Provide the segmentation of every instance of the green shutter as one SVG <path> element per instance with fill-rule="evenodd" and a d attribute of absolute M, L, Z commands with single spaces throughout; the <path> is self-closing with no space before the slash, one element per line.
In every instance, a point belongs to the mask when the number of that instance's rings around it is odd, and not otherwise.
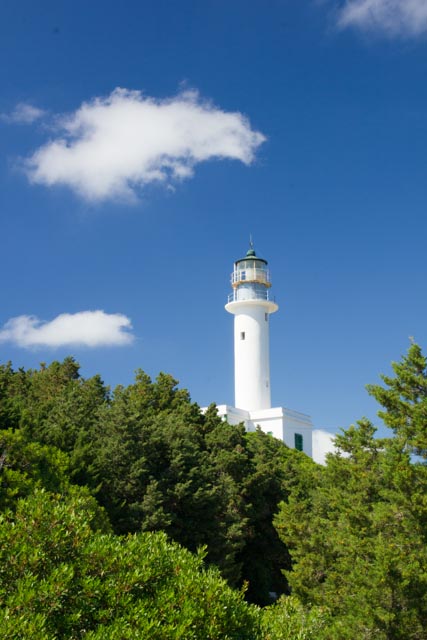
<path fill-rule="evenodd" d="M 296 433 L 294 434 L 295 440 L 295 449 L 299 451 L 303 451 L 303 436 L 300 434 Z"/>

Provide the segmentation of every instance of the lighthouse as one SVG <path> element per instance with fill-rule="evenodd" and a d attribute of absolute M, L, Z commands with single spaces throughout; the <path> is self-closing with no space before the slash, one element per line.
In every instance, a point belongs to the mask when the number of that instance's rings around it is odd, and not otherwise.
<path fill-rule="evenodd" d="M 234 316 L 234 355 L 235 401 L 233 406 L 227 404 L 217 405 L 218 415 L 232 425 L 244 424 L 246 430 L 250 432 L 259 428 L 266 433 L 281 440 L 291 447 L 312 455 L 312 432 L 313 426 L 309 415 L 281 406 L 271 407 L 269 317 L 279 309 L 271 292 L 271 281 L 267 260 L 257 256 L 251 240 L 249 249 L 244 257 L 235 261 L 231 278 L 231 290 L 225 310 Z"/>
<path fill-rule="evenodd" d="M 278 306 L 270 293 L 271 283 L 267 260 L 257 256 L 251 241 L 250 247 L 245 256 L 235 262 L 231 278 L 232 293 L 228 297 L 228 303 L 224 306 L 228 312 L 234 315 L 234 351 L 235 407 L 246 411 L 271 409 L 269 345 L 269 326 L 270 315 L 278 310 Z"/>

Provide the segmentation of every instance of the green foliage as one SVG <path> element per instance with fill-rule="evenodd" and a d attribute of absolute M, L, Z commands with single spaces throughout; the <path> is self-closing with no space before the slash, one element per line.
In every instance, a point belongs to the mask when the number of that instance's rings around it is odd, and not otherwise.
<path fill-rule="evenodd" d="M 173 539 L 193 551 L 206 545 L 208 562 L 218 566 L 231 585 L 238 586 L 245 580 L 249 581 L 248 596 L 258 602 L 269 602 L 268 591 L 284 591 L 286 584 L 279 569 L 286 552 L 272 525 L 272 517 L 281 496 L 280 490 L 281 476 L 277 474 L 284 445 L 262 434 L 253 434 L 252 441 L 241 426 L 231 426 L 219 418 L 215 407 L 210 407 L 203 417 L 197 405 L 192 404 L 186 392 L 176 389 L 176 380 L 162 373 L 154 383 L 145 373 L 138 372 L 135 384 L 126 388 L 120 387 L 115 390 L 110 402 L 101 408 L 97 425 L 91 436 L 91 485 L 101 503 L 106 509 L 117 533 L 163 530 Z M 262 546 L 260 540 L 264 543 L 265 557 L 257 560 L 253 553 Z M 255 503 L 262 505 L 262 515 L 255 512 Z M 273 465 L 273 450 L 277 459 Z"/>
<path fill-rule="evenodd" d="M 213 405 L 204 415 L 170 375 L 160 374 L 154 382 L 140 370 L 133 384 L 110 393 L 98 376 L 85 380 L 79 376 L 79 366 L 72 358 L 33 370 L 13 370 L 10 364 L 0 367 L 0 558 L 0 627 L 4 638 L 85 638 L 96 640 L 117 638 L 295 640 L 427 640 L 427 360 L 414 343 L 400 363 L 393 364 L 395 376 L 383 376 L 384 386 L 372 385 L 367 388 L 383 407 L 379 414 L 393 436 L 377 440 L 375 427 L 365 418 L 336 438 L 337 450 L 323 467 L 262 432 L 245 433 L 243 426 L 231 426 L 219 418 Z M 231 591 L 215 569 L 203 569 L 215 564 L 232 587 L 246 587 L 246 599 L 264 605 L 270 603 L 269 591 L 293 594 L 262 610 L 244 603 L 243 591 Z M 106 511 L 116 535 L 111 534 L 102 506 Z"/>
<path fill-rule="evenodd" d="M 15 373 L 9 364 L 0 368 L 0 429 L 17 428 L 18 426 L 29 440 L 56 447 L 70 454 L 70 462 L 69 473 L 84 484 L 85 451 L 88 446 L 88 435 L 96 422 L 99 407 L 108 402 L 108 390 L 103 384 L 99 375 L 84 381 L 79 375 L 79 366 L 72 357 L 68 357 L 62 363 L 54 362 L 47 367 L 42 363 L 40 370 L 19 370 Z"/>
<path fill-rule="evenodd" d="M 368 391 L 385 409 L 377 413 L 387 427 L 391 428 L 395 435 L 394 446 L 403 453 L 415 454 L 427 460 L 427 358 L 422 354 L 421 349 L 417 344 L 412 344 L 407 354 L 400 363 L 392 363 L 395 377 L 381 376 L 387 388 L 377 385 L 368 385 Z"/>
<path fill-rule="evenodd" d="M 24 402 L 28 389 L 28 376 L 26 372 L 21 369 L 17 372 L 14 371 L 10 362 L 5 365 L 0 365 L 0 429 L 17 428 L 20 424 Z"/>
<path fill-rule="evenodd" d="M 57 449 L 34 442 L 28 442 L 21 433 L 10 430 L 0 431 L 0 511 L 13 507 L 18 498 L 26 496 L 33 492 L 35 488 L 45 488 L 50 491 L 60 492 L 65 491 L 69 485 L 68 474 L 68 457 Z"/>
<path fill-rule="evenodd" d="M 215 569 L 203 570 L 203 555 L 194 556 L 176 544 L 171 544 L 162 533 L 147 533 L 121 538 L 92 531 L 94 517 L 92 501 L 81 497 L 64 500 L 52 497 L 43 492 L 36 492 L 33 497 L 19 503 L 15 514 L 4 514 L 0 520 L 0 623 L 4 640 L 33 637 L 37 640 L 56 638 L 116 639 L 121 638 L 236 640 L 259 638 L 259 611 L 245 603 L 242 594 L 229 588 Z"/>
<path fill-rule="evenodd" d="M 270 592 L 282 593 L 287 592 L 287 584 L 281 569 L 290 567 L 290 558 L 286 547 L 281 541 L 273 524 L 273 518 L 280 502 L 287 495 L 286 484 L 292 475 L 287 473 L 287 466 L 295 457 L 299 457 L 298 452 L 288 449 L 278 440 L 259 431 L 245 434 L 245 444 L 247 452 L 248 464 L 241 482 L 241 491 L 245 498 L 247 523 L 245 529 L 245 544 L 239 555 L 243 576 L 248 582 L 247 596 L 249 600 L 265 606 L 271 602 Z M 302 456 L 308 460 L 307 456 Z"/>
<path fill-rule="evenodd" d="M 67 455 L 56 448 L 29 441 L 20 431 L 5 430 L 0 432 L 0 513 L 9 510 L 14 511 L 20 498 L 30 496 L 36 489 L 42 489 L 54 493 L 59 493 L 64 496 L 80 496 L 92 504 L 92 508 L 96 521 L 97 528 L 106 532 L 112 529 L 104 511 L 90 494 L 86 487 L 76 487 L 70 483 L 69 472 L 69 459 Z"/>
<path fill-rule="evenodd" d="M 165 531 L 169 537 L 193 551 L 202 546 L 206 546 L 206 562 L 217 565 L 230 585 L 238 587 L 247 582 L 247 598 L 263 605 L 270 602 L 269 591 L 284 592 L 287 584 L 279 568 L 290 564 L 287 553 L 272 524 L 272 517 L 283 494 L 284 475 L 281 470 L 289 451 L 282 443 L 261 433 L 246 435 L 243 426 L 231 426 L 217 416 L 216 407 L 211 406 L 203 416 L 198 406 L 191 402 L 188 392 L 177 388 L 177 381 L 162 372 L 154 382 L 141 370 L 137 371 L 134 384 L 116 388 L 112 395 L 97 375 L 87 380 L 80 377 L 78 364 L 70 357 L 63 361 L 41 366 L 40 370 L 14 371 L 9 363 L 0 369 L 0 433 L 10 433 L 3 436 L 4 450 L 8 439 L 7 469 L 0 480 L 7 489 L 0 506 L 10 506 L 20 496 L 28 495 L 35 487 L 44 487 L 50 491 L 63 492 L 65 481 L 87 487 L 105 509 L 116 533 L 123 534 L 145 531 Z M 19 439 L 19 447 L 11 447 L 10 438 Z"/>
<path fill-rule="evenodd" d="M 390 438 L 376 439 L 374 426 L 365 418 L 336 438 L 338 453 L 328 456 L 326 468 L 316 470 L 308 484 L 306 474 L 290 490 L 288 501 L 282 504 L 276 522 L 279 534 L 290 550 L 294 568 L 287 575 L 293 592 L 307 606 L 327 606 L 333 614 L 327 632 L 318 636 L 327 640 L 366 639 L 421 640 L 427 638 L 425 623 L 427 615 L 427 467 L 412 457 L 414 453 L 424 457 L 426 453 L 425 441 L 427 406 L 426 361 L 417 345 L 412 345 L 402 363 L 392 365 L 397 377 L 382 377 L 388 388 L 369 386 L 369 392 L 380 401 L 384 408 L 379 414 L 395 435 Z"/>
<path fill-rule="evenodd" d="M 327 609 L 319 607 L 314 607 L 310 609 L 304 608 L 300 602 L 293 596 L 287 597 L 283 596 L 273 605 L 262 610 L 261 621 L 262 636 L 264 640 L 318 640 L 321 634 L 327 634 L 330 621 L 330 615 Z"/>

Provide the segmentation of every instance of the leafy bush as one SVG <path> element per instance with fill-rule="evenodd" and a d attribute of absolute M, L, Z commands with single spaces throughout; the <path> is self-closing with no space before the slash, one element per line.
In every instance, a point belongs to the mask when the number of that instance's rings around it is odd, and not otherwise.
<path fill-rule="evenodd" d="M 93 640 L 146 638 L 163 640 L 174 639 L 238 640 L 259 638 L 259 609 L 245 603 L 242 593 L 229 588 L 216 569 L 203 569 L 203 554 L 193 555 L 175 543 L 169 543 L 164 533 L 141 533 L 124 538 L 94 531 L 91 526 L 96 518 L 91 499 L 79 496 L 65 500 L 37 490 L 32 497 L 19 501 L 15 513 L 9 512 L 0 517 L 0 626 L 3 640 L 31 637 L 35 640 L 84 638 Z"/>

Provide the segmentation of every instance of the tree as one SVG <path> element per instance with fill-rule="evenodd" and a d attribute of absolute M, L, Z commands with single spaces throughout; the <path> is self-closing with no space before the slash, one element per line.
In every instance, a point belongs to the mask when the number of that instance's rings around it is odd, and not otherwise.
<path fill-rule="evenodd" d="M 69 454 L 69 473 L 78 484 L 87 484 L 86 470 L 90 462 L 90 433 L 98 420 L 97 415 L 100 407 L 109 402 L 109 390 L 104 385 L 100 377 L 96 376 L 86 380 L 80 377 L 78 363 L 69 356 L 61 363 L 54 361 L 47 367 L 43 362 L 39 370 L 23 370 L 13 371 L 10 363 L 0 367 L 0 429 L 20 429 L 27 441 L 55 447 Z"/>
<path fill-rule="evenodd" d="M 173 376 L 161 373 L 154 382 L 141 370 L 137 371 L 135 382 L 127 387 L 119 386 L 111 394 L 98 375 L 86 380 L 80 376 L 78 363 L 67 357 L 62 363 L 42 364 L 40 370 L 14 371 L 10 365 L 0 368 L 0 417 L 4 415 L 3 429 L 12 428 L 23 452 L 22 463 L 31 455 L 62 457 L 68 482 L 87 487 L 106 511 L 116 534 L 127 534 L 142 531 L 165 531 L 169 537 L 192 551 L 201 546 L 206 546 L 206 562 L 217 565 L 231 586 L 239 587 L 247 582 L 247 599 L 263 605 L 271 602 L 269 592 L 283 593 L 288 587 L 279 568 L 289 564 L 288 555 L 272 524 L 272 518 L 283 495 L 285 476 L 281 469 L 290 452 L 282 443 L 262 433 L 246 434 L 243 425 L 232 426 L 219 417 L 214 405 L 203 414 L 184 389 L 179 389 Z M 24 481 L 18 455 L 12 459 L 9 445 L 7 474 L 10 488 L 22 482 L 13 499 L 28 494 L 37 486 L 60 492 L 62 488 L 31 479 L 37 472 L 36 459 L 32 462 L 30 475 Z M 12 473 L 19 472 L 12 483 Z"/>
<path fill-rule="evenodd" d="M 264 608 L 261 614 L 261 629 L 264 640 L 317 640 L 326 633 L 329 627 L 330 617 L 329 611 L 323 607 L 313 607 L 309 608 L 305 607 L 293 596 L 282 596 L 274 605 Z"/>
<path fill-rule="evenodd" d="M 256 432 L 244 434 L 249 464 L 241 483 L 241 491 L 245 498 L 247 523 L 245 530 L 245 543 L 239 555 L 242 566 L 242 574 L 248 583 L 247 598 L 251 601 L 264 606 L 272 602 L 271 592 L 279 594 L 288 592 L 288 585 L 281 569 L 290 568 L 290 558 L 286 547 L 280 539 L 273 523 L 273 519 L 278 509 L 279 504 L 287 495 L 286 483 L 291 479 L 287 465 L 290 459 L 300 454 L 288 448 L 277 439 L 258 430 Z"/>
<path fill-rule="evenodd" d="M 99 533 L 94 521 L 93 502 L 89 498 L 77 497 L 63 500 L 43 492 L 37 492 L 30 498 L 20 501 L 15 514 L 8 513 L 0 517 L 0 622 L 3 638 L 32 637 L 39 640 L 51 638 L 101 640 L 149 638 L 155 640 L 190 639 L 223 640 L 260 639 L 259 611 L 244 602 L 242 593 L 230 589 L 215 569 L 204 570 L 202 554 L 194 556 L 178 545 L 170 543 L 162 533 L 142 533 L 125 538 Z"/>
<path fill-rule="evenodd" d="M 419 345 L 412 343 L 406 356 L 403 357 L 401 362 L 391 363 L 396 377 L 382 375 L 381 377 L 386 386 L 385 388 L 380 385 L 367 385 L 368 392 L 383 406 L 383 410 L 379 411 L 378 415 L 393 432 L 395 437 L 393 443 L 395 451 L 400 449 L 402 454 L 408 453 L 427 459 L 427 358 L 423 355 Z"/>
<path fill-rule="evenodd" d="M 19 431 L 5 430 L 0 432 L 0 511 L 7 509 L 14 509 L 18 499 L 29 495 L 37 488 L 43 488 L 49 491 L 61 493 L 68 491 L 70 485 L 68 475 L 69 460 L 67 456 L 57 449 L 34 442 L 28 442 Z"/>
<path fill-rule="evenodd" d="M 424 621 L 427 617 L 427 502 L 425 497 L 427 486 L 427 467 L 412 456 L 425 454 L 426 410 L 426 362 L 418 345 L 412 345 L 403 362 L 393 365 L 396 377 L 382 377 L 388 388 L 375 385 L 367 388 L 385 408 L 378 413 L 393 432 L 393 437 L 377 440 L 374 426 L 365 418 L 336 438 L 337 453 L 328 456 L 326 467 L 318 472 L 315 484 L 311 482 L 307 490 L 306 480 L 302 478 L 300 483 L 306 487 L 302 492 L 298 484 L 292 488 L 287 503 L 282 504 L 276 523 L 280 536 L 288 546 L 292 557 L 293 569 L 286 573 L 293 592 L 306 605 L 328 606 L 333 614 L 325 639 L 343 640 L 352 638 L 388 640 L 419 640 L 427 638 Z"/>
<path fill-rule="evenodd" d="M 187 393 L 174 389 L 176 381 L 163 375 L 154 383 L 140 372 L 134 386 L 116 389 L 110 405 L 103 408 L 91 446 L 93 454 L 92 468 L 92 485 L 100 502 L 107 509 L 116 533 L 163 530 L 173 539 L 193 551 L 204 544 L 207 548 L 207 561 L 217 564 L 232 584 L 238 584 L 242 578 L 236 556 L 244 544 L 244 506 L 237 479 L 245 462 L 244 429 L 231 427 L 210 412 L 204 417 L 197 406 L 191 403 Z"/>

